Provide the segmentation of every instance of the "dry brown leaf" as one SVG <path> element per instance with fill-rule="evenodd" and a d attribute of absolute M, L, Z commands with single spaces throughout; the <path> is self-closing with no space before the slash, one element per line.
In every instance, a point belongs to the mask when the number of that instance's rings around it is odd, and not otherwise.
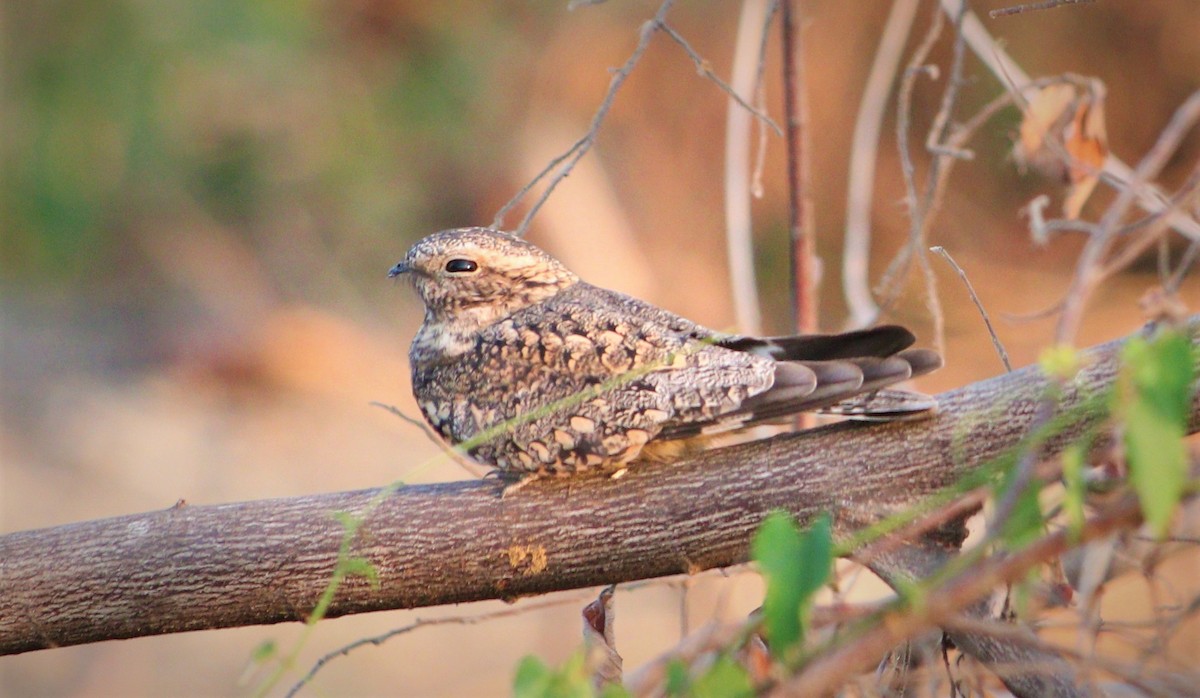
<path fill-rule="evenodd" d="M 1147 290 L 1139 300 L 1139 306 L 1148 322 L 1164 322 L 1178 325 L 1186 319 L 1190 312 L 1186 303 L 1180 298 L 1178 293 L 1167 291 L 1159 285 Z"/>
<path fill-rule="evenodd" d="M 1077 94 L 1076 88 L 1069 84 L 1060 83 L 1050 85 L 1039 90 L 1029 101 L 1020 129 L 1020 137 L 1014 153 L 1021 164 L 1034 163 L 1043 147 L 1046 136 L 1051 130 L 1055 130 L 1066 110 L 1076 98 Z"/>
<path fill-rule="evenodd" d="M 764 685 L 771 677 L 773 665 L 769 649 L 761 635 L 756 632 L 750 636 L 740 653 L 740 662 L 747 671 L 754 685 Z"/>
<path fill-rule="evenodd" d="M 1108 155 L 1108 149 L 1104 110 L 1104 93 L 1102 87 L 1096 86 L 1078 102 L 1074 116 L 1066 133 L 1064 145 L 1071 158 L 1068 174 L 1070 183 L 1063 207 L 1064 216 L 1069 219 L 1077 218 L 1084 204 L 1098 183 L 1100 172 Z"/>
<path fill-rule="evenodd" d="M 598 598 L 587 605 L 582 611 L 584 643 L 587 653 L 587 664 L 594 686 L 598 689 L 606 684 L 622 682 L 623 661 L 615 647 L 613 594 L 614 587 L 610 586 L 602 590 Z"/>

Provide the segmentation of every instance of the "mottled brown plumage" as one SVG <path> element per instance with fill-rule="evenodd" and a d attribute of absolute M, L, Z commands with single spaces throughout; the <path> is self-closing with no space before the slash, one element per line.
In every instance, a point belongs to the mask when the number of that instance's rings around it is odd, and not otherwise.
<path fill-rule="evenodd" d="M 471 228 L 439 232 L 416 243 L 390 273 L 409 276 L 425 307 L 425 318 L 410 349 L 414 395 L 427 420 L 448 442 L 464 445 L 469 456 L 508 475 L 567 474 L 590 469 L 621 470 L 633 461 L 674 457 L 706 439 L 807 410 L 821 409 L 878 418 L 901 418 L 933 409 L 931 399 L 913 394 L 894 394 L 886 400 L 868 398 L 885 386 L 938 368 L 941 358 L 928 350 L 906 350 L 914 338 L 904 327 L 886 326 L 854 333 L 761 339 L 720 334 L 643 301 L 586 283 L 536 246 L 493 229 Z"/>

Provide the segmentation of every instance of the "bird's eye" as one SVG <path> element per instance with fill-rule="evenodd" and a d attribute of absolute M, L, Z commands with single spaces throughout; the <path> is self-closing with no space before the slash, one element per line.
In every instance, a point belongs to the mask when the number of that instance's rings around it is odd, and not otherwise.
<path fill-rule="evenodd" d="M 459 258 L 449 260 L 446 264 L 445 270 L 450 273 L 467 273 L 476 271 L 478 268 L 478 264 L 472 260 Z"/>

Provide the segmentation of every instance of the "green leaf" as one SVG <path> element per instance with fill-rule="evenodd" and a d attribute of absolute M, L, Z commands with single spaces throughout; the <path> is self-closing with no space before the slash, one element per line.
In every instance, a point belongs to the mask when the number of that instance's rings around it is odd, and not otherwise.
<path fill-rule="evenodd" d="M 519 663 L 514 677 L 513 694 L 515 698 L 592 698 L 595 694 L 590 679 L 585 670 L 585 658 L 583 652 L 575 652 L 560 669 L 553 669 L 534 656 L 527 656 Z"/>
<path fill-rule="evenodd" d="M 1080 360 L 1078 351 L 1066 344 L 1060 344 L 1053 347 L 1043 350 L 1039 358 L 1039 364 L 1043 372 L 1049 377 L 1061 380 L 1071 380 L 1080 368 Z"/>
<path fill-rule="evenodd" d="M 1082 442 L 1076 442 L 1068 446 L 1063 453 L 1062 458 L 1063 477 L 1065 488 L 1064 508 L 1067 516 L 1071 534 L 1073 540 L 1077 540 L 1084 524 L 1084 511 L 1085 489 L 1084 476 L 1085 448 Z"/>
<path fill-rule="evenodd" d="M 526 655 L 519 663 L 515 675 L 513 687 L 514 698 L 540 698 L 546 695 L 553 678 L 550 668 L 537 657 L 532 655 Z"/>
<path fill-rule="evenodd" d="M 1020 578 L 1014 582 L 1011 588 L 1010 599 L 1011 609 L 1019 618 L 1030 619 L 1030 614 L 1033 607 L 1033 600 L 1042 596 L 1039 574 L 1036 569 L 1027 572 Z"/>
<path fill-rule="evenodd" d="M 347 576 L 358 576 L 365 577 L 368 581 L 373 589 L 378 589 L 380 585 L 377 568 L 370 561 L 365 558 L 359 557 L 349 557 L 342 561 L 341 566 L 342 573 Z"/>
<path fill-rule="evenodd" d="M 278 651 L 277 643 L 272 639 L 267 639 L 262 642 L 253 650 L 252 657 L 252 661 L 257 664 L 261 664 L 271 659 L 277 655 Z"/>
<path fill-rule="evenodd" d="M 765 630 L 773 655 L 781 659 L 791 656 L 803 639 L 813 595 L 827 582 L 832 570 L 833 551 L 830 520 L 824 515 L 815 520 L 809 530 L 802 534 L 790 514 L 776 511 L 770 514 L 759 528 L 752 543 L 752 554 L 766 580 L 767 588 L 763 606 Z"/>
<path fill-rule="evenodd" d="M 1164 536 L 1187 481 L 1187 453 L 1183 439 L 1190 408 L 1194 368 L 1190 338 L 1176 331 L 1167 331 L 1150 340 L 1136 339 L 1130 341 L 1123 352 L 1125 370 L 1118 393 L 1125 422 L 1125 445 L 1132 483 L 1137 493 L 1146 522 L 1158 537 Z"/>
<path fill-rule="evenodd" d="M 1038 497 L 1039 489 L 1034 482 L 1029 482 L 1017 496 L 1013 509 L 1003 524 L 1001 532 L 1004 539 L 1014 548 L 1018 548 L 1036 539 L 1043 532 L 1043 515 Z M 1007 495 L 1014 485 L 1020 466 L 1020 460 L 1007 469 L 996 493 L 997 500 Z"/>
<path fill-rule="evenodd" d="M 348 532 L 356 532 L 363 522 L 362 517 L 347 511 L 336 511 L 332 513 L 332 517 Z"/>
<path fill-rule="evenodd" d="M 664 692 L 668 696 L 683 696 L 690 695 L 691 689 L 691 684 L 688 667 L 685 663 L 677 659 L 673 659 L 668 665 Z"/>
<path fill-rule="evenodd" d="M 697 698 L 743 698 L 755 695 L 753 684 L 745 669 L 727 655 L 722 655 L 705 673 L 696 680 L 692 686 L 691 695 Z"/>
<path fill-rule="evenodd" d="M 600 693 L 600 698 L 632 698 L 632 694 L 620 683 L 608 683 L 603 686 Z"/>

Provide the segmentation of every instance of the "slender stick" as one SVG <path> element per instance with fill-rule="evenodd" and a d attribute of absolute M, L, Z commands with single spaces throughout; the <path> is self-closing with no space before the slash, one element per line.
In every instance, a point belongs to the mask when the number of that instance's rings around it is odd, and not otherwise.
<path fill-rule="evenodd" d="M 847 325 L 851 328 L 864 327 L 874 321 L 880 312 L 870 291 L 869 269 L 871 230 L 870 226 L 876 161 L 882 123 L 897 69 L 918 8 L 918 0 L 895 0 L 889 15 L 870 71 L 856 118 L 850 156 L 843 261 L 843 292 L 849 311 Z"/>
<path fill-rule="evenodd" d="M 761 330 L 759 302 L 755 279 L 751 215 L 750 144 L 752 119 L 750 114 L 731 99 L 727 108 L 724 182 L 726 237 L 729 270 L 737 330 L 749 334 L 759 334 Z M 758 82 L 757 65 L 762 37 L 766 32 L 765 19 L 768 13 L 769 0 L 744 0 L 740 17 L 730 83 L 734 93 L 745 99 L 752 99 Z"/>
<path fill-rule="evenodd" d="M 1012 372 L 1012 367 L 1008 353 L 997 335 L 990 318 L 965 272 L 957 263 L 946 249 L 941 246 L 934 246 L 930 250 L 944 257 L 963 282 L 972 301 L 981 315 L 994 346 L 1007 372 Z"/>
<path fill-rule="evenodd" d="M 791 249 L 791 282 L 794 328 L 798 333 L 811 333 L 817 331 L 815 262 L 815 248 L 811 226 L 806 225 L 811 215 L 810 199 L 807 194 L 807 175 L 809 168 L 805 166 L 806 152 L 804 137 L 805 116 L 802 49 L 800 37 L 798 0 L 786 0 L 782 3 L 783 67 L 786 120 L 787 166 L 789 189 L 789 225 Z"/>

